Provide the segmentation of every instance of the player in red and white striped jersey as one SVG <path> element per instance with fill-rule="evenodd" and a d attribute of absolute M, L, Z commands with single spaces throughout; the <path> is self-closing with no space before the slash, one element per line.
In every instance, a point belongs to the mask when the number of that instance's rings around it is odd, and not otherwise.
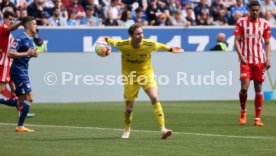
<path fill-rule="evenodd" d="M 238 20 L 236 24 L 235 33 L 235 45 L 240 61 L 240 71 L 241 89 L 239 94 L 241 110 L 240 119 L 240 124 L 243 125 L 246 123 L 246 108 L 247 94 L 250 83 L 250 79 L 254 81 L 255 94 L 255 126 L 264 126 L 260 119 L 262 107 L 263 100 L 262 89 L 262 84 L 264 80 L 264 76 L 265 70 L 270 69 L 270 64 L 271 44 L 270 46 L 271 31 L 269 23 L 266 20 L 259 18 L 260 10 L 260 5 L 258 1 L 252 1 L 249 8 L 250 14 L 248 17 L 243 17 Z"/>
<path fill-rule="evenodd" d="M 7 82 L 8 83 L 10 83 L 10 68 L 12 61 L 12 59 L 7 57 L 7 52 L 11 43 L 12 43 L 13 39 L 11 32 L 17 29 L 21 24 L 19 21 L 17 24 L 14 24 L 15 14 L 12 12 L 5 11 L 3 15 L 4 17 L 4 22 L 0 27 L 0 69 L 0 93 L 1 93 L 5 90 Z"/>

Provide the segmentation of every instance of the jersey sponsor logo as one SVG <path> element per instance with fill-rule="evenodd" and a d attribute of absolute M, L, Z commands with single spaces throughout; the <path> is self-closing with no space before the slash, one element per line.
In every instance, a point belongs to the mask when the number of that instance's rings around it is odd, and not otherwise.
<path fill-rule="evenodd" d="M 127 62 L 134 64 L 140 64 L 145 62 L 143 61 L 135 59 L 137 60 L 135 60 L 126 59 Z"/>
<path fill-rule="evenodd" d="M 17 47 L 18 43 L 17 42 L 13 42 L 11 45 L 11 47 L 15 47 L 13 48 Z"/>
<path fill-rule="evenodd" d="M 260 35 L 258 34 L 245 34 L 245 37 L 248 38 L 258 38 L 256 39 L 260 38 Z"/>

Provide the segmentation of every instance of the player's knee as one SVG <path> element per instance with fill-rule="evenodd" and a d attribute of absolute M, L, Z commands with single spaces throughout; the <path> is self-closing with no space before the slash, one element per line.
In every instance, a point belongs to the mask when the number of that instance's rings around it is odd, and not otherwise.
<path fill-rule="evenodd" d="M 31 97 L 29 97 L 25 100 L 31 103 L 33 103 L 33 98 Z"/>
<path fill-rule="evenodd" d="M 248 88 L 244 87 L 243 88 L 242 87 L 240 91 L 242 94 L 246 94 L 248 90 Z"/>
<path fill-rule="evenodd" d="M 158 96 L 154 96 L 150 97 L 150 99 L 153 104 L 159 101 Z"/>
<path fill-rule="evenodd" d="M 262 92 L 262 89 L 260 88 L 256 88 L 255 91 L 256 95 L 257 94 Z"/>
<path fill-rule="evenodd" d="M 127 107 L 126 110 L 126 111 L 129 115 L 133 110 L 133 107 Z"/>
<path fill-rule="evenodd" d="M 0 93 L 3 92 L 4 92 L 5 88 L 5 86 L 0 85 Z"/>

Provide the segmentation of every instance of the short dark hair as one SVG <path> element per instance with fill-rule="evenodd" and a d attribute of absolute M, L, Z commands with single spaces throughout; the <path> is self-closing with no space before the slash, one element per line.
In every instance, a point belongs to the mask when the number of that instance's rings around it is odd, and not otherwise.
<path fill-rule="evenodd" d="M 136 14 L 138 12 L 143 12 L 142 8 L 138 7 L 137 9 L 135 9 Z"/>
<path fill-rule="evenodd" d="M 132 25 L 131 25 L 128 30 L 129 35 L 133 35 L 134 31 L 139 28 L 143 27 L 142 26 L 141 24 L 136 23 Z"/>
<path fill-rule="evenodd" d="M 12 12 L 8 11 L 5 11 L 3 14 L 4 19 L 6 19 L 10 16 L 14 17 L 15 19 L 16 15 Z"/>
<path fill-rule="evenodd" d="M 36 20 L 35 17 L 31 16 L 25 16 L 27 17 L 23 17 L 22 20 L 22 25 L 25 27 L 26 24 L 31 21 Z"/>
<path fill-rule="evenodd" d="M 255 1 L 250 2 L 249 8 L 251 8 L 253 6 L 259 6 L 260 8 L 260 4 L 257 0 L 253 0 Z"/>

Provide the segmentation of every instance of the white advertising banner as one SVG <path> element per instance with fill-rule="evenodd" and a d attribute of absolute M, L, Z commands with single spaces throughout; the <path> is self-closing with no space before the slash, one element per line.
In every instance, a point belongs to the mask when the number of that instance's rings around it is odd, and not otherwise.
<path fill-rule="evenodd" d="M 109 57 L 102 58 L 93 53 L 45 53 L 36 58 L 31 59 L 29 69 L 29 73 L 35 102 L 89 102 L 112 101 L 123 101 L 123 87 L 121 71 L 120 53 L 112 53 Z M 152 54 L 152 61 L 159 89 L 160 100 L 234 100 L 238 100 L 238 93 L 240 88 L 239 73 L 239 64 L 237 54 L 233 52 L 224 53 L 216 52 L 188 53 L 176 54 L 160 52 Z M 276 73 L 276 56 L 273 54 L 271 60 L 272 66 L 269 79 L 267 72 L 265 82 L 263 86 L 263 91 L 273 91 L 274 96 Z M 149 100 L 141 88 L 138 100 Z M 254 99 L 254 88 L 252 84 L 249 90 L 249 99 Z"/>

